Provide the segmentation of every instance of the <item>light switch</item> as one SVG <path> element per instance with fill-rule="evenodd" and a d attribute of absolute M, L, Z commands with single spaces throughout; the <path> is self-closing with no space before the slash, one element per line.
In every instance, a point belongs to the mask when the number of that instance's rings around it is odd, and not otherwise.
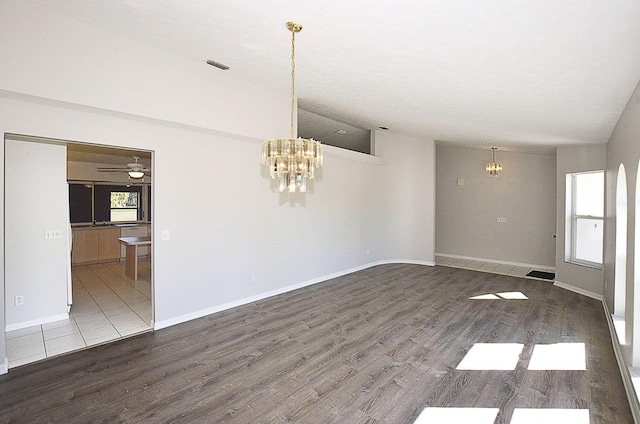
<path fill-rule="evenodd" d="M 457 185 L 459 186 L 463 186 L 464 184 L 464 179 L 462 178 L 458 178 L 457 181 Z"/>
<path fill-rule="evenodd" d="M 45 239 L 58 239 L 62 238 L 62 231 L 60 230 L 45 230 Z"/>

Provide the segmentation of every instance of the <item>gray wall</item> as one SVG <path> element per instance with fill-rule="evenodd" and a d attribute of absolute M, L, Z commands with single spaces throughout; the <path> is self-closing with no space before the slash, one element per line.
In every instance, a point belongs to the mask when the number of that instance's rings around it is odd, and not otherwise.
<path fill-rule="evenodd" d="M 306 138 L 312 138 L 316 140 L 321 140 L 324 145 L 329 145 L 367 154 L 371 154 L 371 131 L 358 128 L 299 108 L 297 109 L 298 119 L 298 136 Z M 336 131 L 340 129 L 347 131 L 347 134 L 337 134 Z"/>
<path fill-rule="evenodd" d="M 555 258 L 556 262 L 556 282 L 560 284 L 570 286 L 571 289 L 599 299 L 602 295 L 603 270 L 587 267 L 565 262 L 566 200 L 566 174 L 580 172 L 584 172 L 605 169 L 606 145 L 595 145 L 593 146 L 561 147 L 557 148 L 557 246 Z"/>
<path fill-rule="evenodd" d="M 556 194 L 556 159 L 554 155 L 497 151 L 497 162 L 502 163 L 504 170 L 498 177 L 490 177 L 485 170 L 485 164 L 491 160 L 491 151 L 438 144 L 436 148 L 436 254 L 454 255 L 495 261 L 533 265 L 552 269 L 555 264 L 555 244 Z M 507 218 L 507 223 L 497 223 L 497 217 Z M 464 179 L 464 185 L 458 186 L 456 181 L 460 178 Z"/>

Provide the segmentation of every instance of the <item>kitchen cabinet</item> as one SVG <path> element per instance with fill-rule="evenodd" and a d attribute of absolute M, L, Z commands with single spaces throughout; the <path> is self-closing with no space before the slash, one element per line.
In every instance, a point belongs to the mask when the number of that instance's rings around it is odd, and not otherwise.
<path fill-rule="evenodd" d="M 100 228 L 93 227 L 89 228 L 75 228 L 73 232 L 72 257 L 72 264 L 76 264 L 112 261 L 120 259 L 120 242 L 119 244 L 120 231 L 120 227 L 104 227 Z"/>
<path fill-rule="evenodd" d="M 111 227 L 109 228 L 98 230 L 98 257 L 99 261 L 120 260 L 120 244 L 119 240 L 120 234 L 120 228 L 116 227 Z"/>
<path fill-rule="evenodd" d="M 98 260 L 98 231 L 91 229 L 73 229 L 72 254 L 72 264 L 77 264 L 90 262 Z"/>

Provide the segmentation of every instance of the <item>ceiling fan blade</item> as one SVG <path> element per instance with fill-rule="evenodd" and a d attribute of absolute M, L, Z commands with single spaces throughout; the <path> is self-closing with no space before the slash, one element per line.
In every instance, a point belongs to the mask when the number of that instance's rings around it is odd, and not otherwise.
<path fill-rule="evenodd" d="M 128 173 L 131 177 L 131 173 L 140 172 L 150 176 L 150 170 L 142 163 L 138 162 L 139 157 L 133 156 L 135 162 L 126 164 L 126 167 L 101 167 L 97 168 L 97 172 L 117 172 Z"/>

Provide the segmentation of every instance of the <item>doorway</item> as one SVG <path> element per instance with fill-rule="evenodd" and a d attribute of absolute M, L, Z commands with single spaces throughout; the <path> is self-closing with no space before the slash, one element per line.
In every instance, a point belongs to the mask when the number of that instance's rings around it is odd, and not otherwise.
<path fill-rule="evenodd" d="M 36 294 L 50 284 L 41 282 L 39 287 L 28 287 L 34 279 L 24 279 L 18 273 L 5 279 L 5 310 L 16 315 L 6 322 L 7 354 L 10 368 L 69 352 L 109 342 L 153 329 L 153 262 L 150 248 L 139 251 L 137 279 L 127 276 L 124 249 L 118 239 L 122 237 L 150 236 L 152 223 L 152 170 L 153 152 L 56 140 L 17 136 L 7 136 L 5 143 L 5 183 L 7 187 L 17 186 L 20 198 L 29 197 L 36 199 L 46 176 L 38 175 L 30 182 L 25 180 L 19 169 L 25 169 L 19 162 L 26 160 L 40 169 L 40 162 L 31 152 L 43 151 L 43 158 L 49 166 L 56 169 L 58 181 L 62 166 L 64 174 L 64 196 L 59 181 L 56 185 L 56 198 L 64 197 L 65 208 L 58 203 L 55 212 L 59 219 L 53 224 L 49 219 L 52 209 L 42 207 L 36 213 L 35 224 L 29 220 L 29 227 L 46 227 L 44 241 L 40 233 L 43 228 L 36 228 L 32 244 L 49 250 L 58 242 L 67 241 L 65 259 L 57 258 L 55 268 L 65 268 L 64 290 L 60 281 L 55 282 L 56 312 L 37 313 L 35 309 L 46 308 Z M 73 222 L 69 208 L 69 183 L 97 187 L 123 187 L 117 192 L 125 192 L 134 186 L 139 194 L 129 196 L 140 204 L 140 215 L 124 220 L 96 220 L 94 216 L 87 222 Z M 11 244 L 26 232 L 27 225 L 12 221 L 11 217 L 20 215 L 20 210 L 7 211 L 7 193 L 11 203 L 11 190 L 5 192 L 5 242 Z M 134 162 L 134 156 L 149 169 L 142 178 L 132 179 L 127 172 L 127 164 Z M 15 263 L 18 269 L 41 268 L 22 263 L 15 257 L 6 258 L 11 250 L 5 250 L 5 264 Z M 23 296 L 24 305 L 15 306 L 13 299 L 21 292 L 30 293 Z M 29 155 L 10 152 L 15 147 L 30 149 Z M 63 289 L 67 306 L 61 314 L 60 293 Z M 64 240 L 47 240 L 48 231 L 53 231 L 53 236 Z M 101 172 L 98 168 L 111 168 L 117 171 Z M 55 161 L 51 159 L 50 149 L 56 152 Z M 98 253 L 85 250 L 97 247 Z M 95 205 L 91 204 L 91 212 L 95 213 Z M 60 220 L 61 215 L 66 219 L 64 225 Z M 61 165 L 61 149 L 64 153 Z M 12 145 L 7 151 L 7 143 Z"/>

